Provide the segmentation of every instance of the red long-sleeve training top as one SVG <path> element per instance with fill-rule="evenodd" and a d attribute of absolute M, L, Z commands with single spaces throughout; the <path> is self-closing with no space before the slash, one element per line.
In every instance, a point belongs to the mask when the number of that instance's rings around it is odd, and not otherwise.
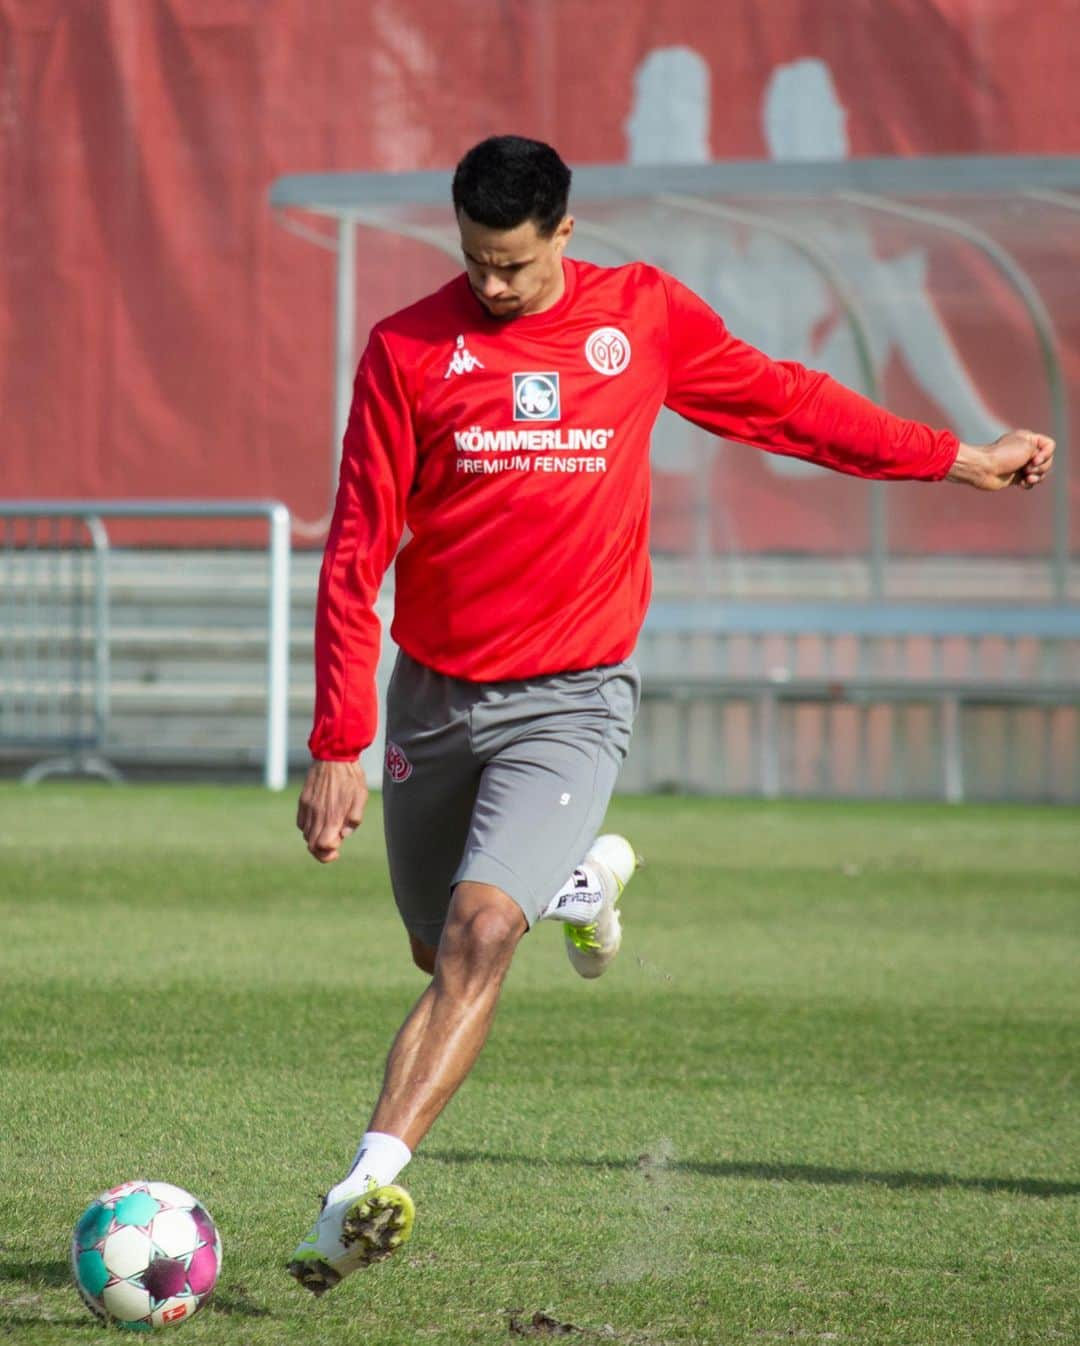
<path fill-rule="evenodd" d="M 644 263 L 609 269 L 566 259 L 563 297 L 547 311 L 503 321 L 490 316 L 472 293 L 465 275 L 375 326 L 357 372 L 336 504 L 321 571 L 316 622 L 316 705 L 310 748 L 316 759 L 353 760 L 375 735 L 377 708 L 374 675 L 380 643 L 374 600 L 407 524 L 411 536 L 397 557 L 393 639 L 416 660 L 446 674 L 476 682 L 518 678 L 618 662 L 632 652 L 648 603 L 649 435 L 662 404 L 714 433 L 863 477 L 941 479 L 959 451 L 955 435 L 893 416 L 825 375 L 791 362 L 776 362 L 731 335 L 718 315 L 677 280 Z"/>

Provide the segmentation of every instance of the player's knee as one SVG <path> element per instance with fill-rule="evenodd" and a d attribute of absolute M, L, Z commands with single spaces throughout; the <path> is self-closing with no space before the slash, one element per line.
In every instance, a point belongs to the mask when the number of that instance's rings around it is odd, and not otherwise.
<path fill-rule="evenodd" d="M 455 892 L 440 947 L 440 955 L 463 957 L 471 962 L 508 960 L 526 928 L 525 918 L 519 907 L 505 893 L 488 885 L 461 884 Z"/>
<path fill-rule="evenodd" d="M 465 924 L 465 939 L 474 948 L 494 952 L 509 952 L 516 946 L 521 933 L 520 927 L 521 921 L 517 913 L 506 912 L 502 910 L 482 909 L 472 914 Z"/>
<path fill-rule="evenodd" d="M 436 956 L 437 952 L 435 948 L 421 941 L 416 937 L 410 934 L 410 947 L 414 964 L 422 971 L 430 975 L 434 973 Z"/>

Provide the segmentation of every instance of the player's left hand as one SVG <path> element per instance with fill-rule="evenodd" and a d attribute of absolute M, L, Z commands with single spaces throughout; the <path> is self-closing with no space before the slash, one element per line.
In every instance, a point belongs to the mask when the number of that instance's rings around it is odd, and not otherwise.
<path fill-rule="evenodd" d="M 1029 490 L 1039 484 L 1051 470 L 1056 442 L 1050 437 L 1024 429 L 1016 429 L 1005 434 L 991 444 L 975 447 L 963 444 L 948 478 L 986 490 L 998 490 L 1013 485 Z"/>

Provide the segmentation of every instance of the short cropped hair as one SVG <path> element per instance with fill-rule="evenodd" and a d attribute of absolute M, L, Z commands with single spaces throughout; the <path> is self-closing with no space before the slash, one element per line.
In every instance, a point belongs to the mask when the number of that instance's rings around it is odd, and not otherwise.
<path fill-rule="evenodd" d="M 567 213 L 571 172 L 555 150 L 545 143 L 517 136 L 492 136 L 471 148 L 458 163 L 453 180 L 452 195 L 455 212 L 463 212 L 472 220 L 488 228 L 511 229 L 531 220 L 542 237 L 550 237 Z"/>

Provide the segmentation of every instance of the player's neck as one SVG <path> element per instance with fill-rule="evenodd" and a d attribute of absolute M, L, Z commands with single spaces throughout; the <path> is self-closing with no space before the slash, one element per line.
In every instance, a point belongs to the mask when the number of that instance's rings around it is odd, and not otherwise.
<path fill-rule="evenodd" d="M 521 316 L 535 316 L 548 311 L 560 302 L 566 291 L 565 259 L 560 254 L 556 271 L 553 276 L 550 288 L 543 292 L 539 298 L 536 306 L 529 309 L 527 313 Z"/>

